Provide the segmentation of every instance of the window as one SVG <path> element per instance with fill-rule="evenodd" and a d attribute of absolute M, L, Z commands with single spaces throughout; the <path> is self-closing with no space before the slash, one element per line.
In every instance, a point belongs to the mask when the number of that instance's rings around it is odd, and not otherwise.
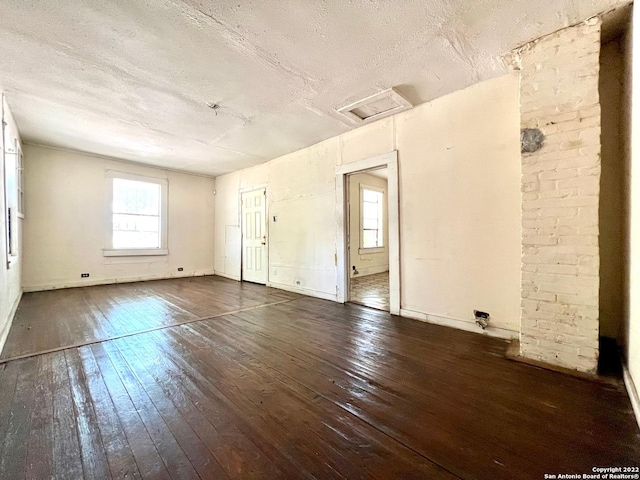
<path fill-rule="evenodd" d="M 13 261 L 13 257 L 18 257 L 19 238 L 18 229 L 18 218 L 23 217 L 21 207 L 23 187 L 21 183 L 22 173 L 22 155 L 19 142 L 10 124 L 3 122 L 3 137 L 4 181 L 5 219 L 6 225 L 7 265 L 10 266 Z"/>
<path fill-rule="evenodd" d="M 107 172 L 108 189 L 109 193 L 108 218 L 108 238 L 104 256 L 147 255 L 164 255 L 168 253 L 166 241 L 167 223 L 167 197 L 168 183 L 166 179 L 161 179 L 127 174 L 116 172 Z"/>
<path fill-rule="evenodd" d="M 360 185 L 361 215 L 361 239 L 360 246 L 363 250 L 370 249 L 376 249 L 381 250 L 384 246 L 383 221 L 384 199 L 384 191 L 378 188 Z M 368 253 L 374 253 L 370 250 Z"/>
<path fill-rule="evenodd" d="M 16 206 L 17 208 L 17 213 L 20 218 L 24 218 L 24 189 L 23 166 L 23 154 L 17 139 L 15 140 L 17 153 L 16 160 L 16 174 L 17 202 Z"/>

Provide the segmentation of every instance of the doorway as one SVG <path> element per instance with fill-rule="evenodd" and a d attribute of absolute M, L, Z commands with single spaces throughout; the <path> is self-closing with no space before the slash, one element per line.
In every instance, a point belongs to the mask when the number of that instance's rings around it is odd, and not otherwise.
<path fill-rule="evenodd" d="M 388 286 L 388 305 L 374 307 L 383 308 L 396 316 L 400 314 L 400 255 L 399 230 L 398 151 L 394 151 L 378 156 L 353 162 L 336 167 L 336 212 L 338 223 L 337 248 L 336 255 L 337 277 L 337 300 L 344 303 L 352 300 L 351 286 L 354 266 L 351 261 L 350 248 L 352 242 L 349 233 L 350 223 L 350 182 L 352 174 L 367 173 L 377 170 L 386 169 L 386 188 L 385 192 L 386 210 L 383 214 L 383 218 L 386 225 L 386 233 L 382 234 L 382 244 L 386 246 L 388 262 L 387 272 L 382 268 L 378 266 L 378 271 L 371 269 L 363 270 L 372 274 L 380 273 L 385 274 L 383 282 Z M 366 233 L 369 238 L 380 235 L 377 231 Z M 361 275 L 359 269 L 356 277 L 362 278 L 370 275 Z M 378 230 L 375 228 L 369 228 L 365 230 Z M 368 196 L 374 204 L 372 196 Z M 377 207 L 369 206 L 369 210 Z M 372 221 L 366 223 L 372 226 Z M 360 186 L 357 193 L 360 195 Z M 358 236 L 358 245 L 360 241 Z"/>
<path fill-rule="evenodd" d="M 629 289 L 630 221 L 631 109 L 630 105 L 631 91 L 631 8 L 621 8 L 604 17 L 602 26 L 599 73 L 599 95 L 601 111 L 600 126 L 601 152 L 599 201 L 598 206 L 599 221 L 598 238 L 600 288 L 598 308 L 599 326 L 599 360 L 598 371 L 600 375 L 621 375 L 620 348 L 626 344 L 628 334 L 625 319 L 629 317 Z"/>
<path fill-rule="evenodd" d="M 388 239 L 388 172 L 386 167 L 347 175 L 347 197 L 348 221 L 347 240 L 349 260 L 349 298 L 351 302 L 382 310 L 389 311 L 389 262 Z"/>
<path fill-rule="evenodd" d="M 241 193 L 242 243 L 242 280 L 260 284 L 267 284 L 267 244 L 266 221 L 266 188 L 261 188 Z"/>

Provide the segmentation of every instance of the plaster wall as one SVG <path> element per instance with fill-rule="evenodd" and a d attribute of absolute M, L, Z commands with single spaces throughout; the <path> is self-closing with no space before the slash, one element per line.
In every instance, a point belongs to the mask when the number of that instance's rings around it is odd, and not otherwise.
<path fill-rule="evenodd" d="M 629 373 L 635 387 L 635 401 L 636 415 L 640 420 L 640 399 L 637 395 L 640 387 L 640 59 L 631 52 L 640 51 L 640 9 L 633 8 L 632 30 L 629 37 L 632 48 L 628 50 L 626 61 L 631 67 L 628 71 L 631 75 L 630 81 L 631 85 L 631 154 L 629 160 L 628 178 L 629 192 L 629 230 L 628 234 L 629 258 L 629 312 L 625 319 L 626 339 L 625 357 Z"/>
<path fill-rule="evenodd" d="M 356 276 L 353 272 L 353 265 L 359 273 L 357 276 L 363 276 L 376 273 L 385 272 L 389 270 L 388 231 L 388 199 L 387 180 L 369 174 L 363 173 L 361 174 L 355 174 L 350 176 L 349 191 L 350 219 L 349 223 L 350 235 L 350 273 L 352 277 Z M 376 253 L 360 253 L 361 235 L 361 213 L 360 190 L 361 185 L 376 187 L 384 190 L 383 227 L 383 251 Z"/>
<path fill-rule="evenodd" d="M 519 180 L 518 78 L 514 75 L 478 85 L 431 104 L 423 111 L 415 109 L 399 117 L 395 123 L 400 163 L 401 223 L 401 301 L 403 308 L 433 315 L 473 322 L 473 309 L 489 312 L 494 326 L 517 331 L 519 320 L 519 302 L 520 212 L 518 206 L 521 198 Z"/>
<path fill-rule="evenodd" d="M 7 249 L 7 230 L 6 211 L 7 203 L 15 205 L 15 191 L 5 191 L 5 182 L 0 179 L 0 202 L 1 206 L 0 226 L 0 352 L 4 344 L 11 325 L 14 314 L 22 294 L 21 283 L 22 259 L 24 258 L 22 246 L 22 235 L 23 219 L 16 218 L 18 241 L 17 255 L 13 256 L 8 268 L 5 261 Z M 18 129 L 8 105 L 2 96 L 3 116 L 2 120 L 6 122 L 14 137 L 20 142 Z M 0 165 L 5 168 L 5 175 L 13 175 L 15 157 L 8 155 L 3 156 L 7 165 Z M 0 152 L 5 151 L 4 136 L 0 134 Z"/>
<path fill-rule="evenodd" d="M 214 240 L 213 230 L 215 181 L 211 178 L 172 172 L 73 152 L 25 144 L 25 173 L 26 207 L 23 277 L 23 288 L 27 291 L 106 283 L 209 274 L 213 274 Z M 107 180 L 104 173 L 109 170 L 168 179 L 168 256 L 154 256 L 103 257 L 107 214 L 106 196 Z M 81 279 L 81 273 L 90 273 L 90 278 Z"/>
<path fill-rule="evenodd" d="M 261 165 L 217 178 L 216 213 L 216 239 L 217 243 L 215 268 L 216 274 L 239 280 L 241 273 L 241 230 L 239 210 L 239 191 L 267 186 L 269 278 L 269 284 L 282 288 L 298 290 L 311 295 L 334 299 L 336 294 L 335 247 L 335 197 L 334 174 L 339 143 L 335 138 Z"/>
<path fill-rule="evenodd" d="M 266 184 L 269 215 L 269 282 L 276 286 L 336 300 L 336 238 L 339 232 L 336 220 L 335 168 L 339 165 L 367 158 L 397 149 L 399 153 L 401 294 L 401 307 L 411 311 L 473 323 L 473 308 L 490 312 L 493 326 L 516 331 L 519 324 L 520 270 L 520 190 L 518 76 L 514 74 L 487 81 L 298 151 L 262 165 L 216 178 L 216 273 L 235 278 L 240 277 L 240 244 L 239 229 L 239 189 Z"/>

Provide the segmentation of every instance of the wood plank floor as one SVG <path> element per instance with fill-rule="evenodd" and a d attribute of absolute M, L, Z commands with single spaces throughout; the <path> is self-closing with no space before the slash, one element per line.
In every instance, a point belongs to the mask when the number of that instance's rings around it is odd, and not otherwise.
<path fill-rule="evenodd" d="M 21 301 L 0 360 L 47 351 L 63 347 L 75 346 L 162 327 L 190 322 L 235 311 L 298 298 L 297 294 L 249 283 L 241 283 L 214 276 L 206 276 L 68 289 L 26 293 Z"/>
<path fill-rule="evenodd" d="M 282 303 L 7 362 L 0 367 L 0 478 L 206 478 L 300 478 L 541 479 L 545 473 L 589 473 L 593 466 L 639 465 L 640 435 L 623 388 L 587 381 L 504 359 L 505 341 L 401 318 L 356 305 L 299 297 Z M 184 292 L 176 293 L 185 312 L 204 307 L 185 281 Z M 96 305 L 88 301 L 66 308 L 87 319 Z M 128 295 L 117 286 L 107 296 L 117 305 L 127 304 Z M 214 290 L 230 291 L 226 281 L 216 281 Z M 152 282 L 159 296 L 165 299 L 160 283 Z M 68 299 L 69 291 L 48 292 Z M 166 287 L 173 292 L 180 288 L 171 281 Z M 208 301 L 214 304 L 215 292 L 209 292 Z M 131 310 L 121 321 L 137 316 Z"/>
<path fill-rule="evenodd" d="M 350 279 L 350 302 L 389 312 L 390 308 L 389 271 L 375 274 L 355 277 Z"/>

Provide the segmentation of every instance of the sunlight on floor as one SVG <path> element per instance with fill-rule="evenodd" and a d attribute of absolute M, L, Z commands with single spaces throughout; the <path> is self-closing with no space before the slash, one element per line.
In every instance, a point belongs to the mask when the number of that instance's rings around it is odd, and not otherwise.
<path fill-rule="evenodd" d="M 382 310 L 389 311 L 389 272 L 385 272 L 376 274 L 352 278 L 350 287 L 351 291 L 351 302 L 358 303 L 370 307 Z"/>

